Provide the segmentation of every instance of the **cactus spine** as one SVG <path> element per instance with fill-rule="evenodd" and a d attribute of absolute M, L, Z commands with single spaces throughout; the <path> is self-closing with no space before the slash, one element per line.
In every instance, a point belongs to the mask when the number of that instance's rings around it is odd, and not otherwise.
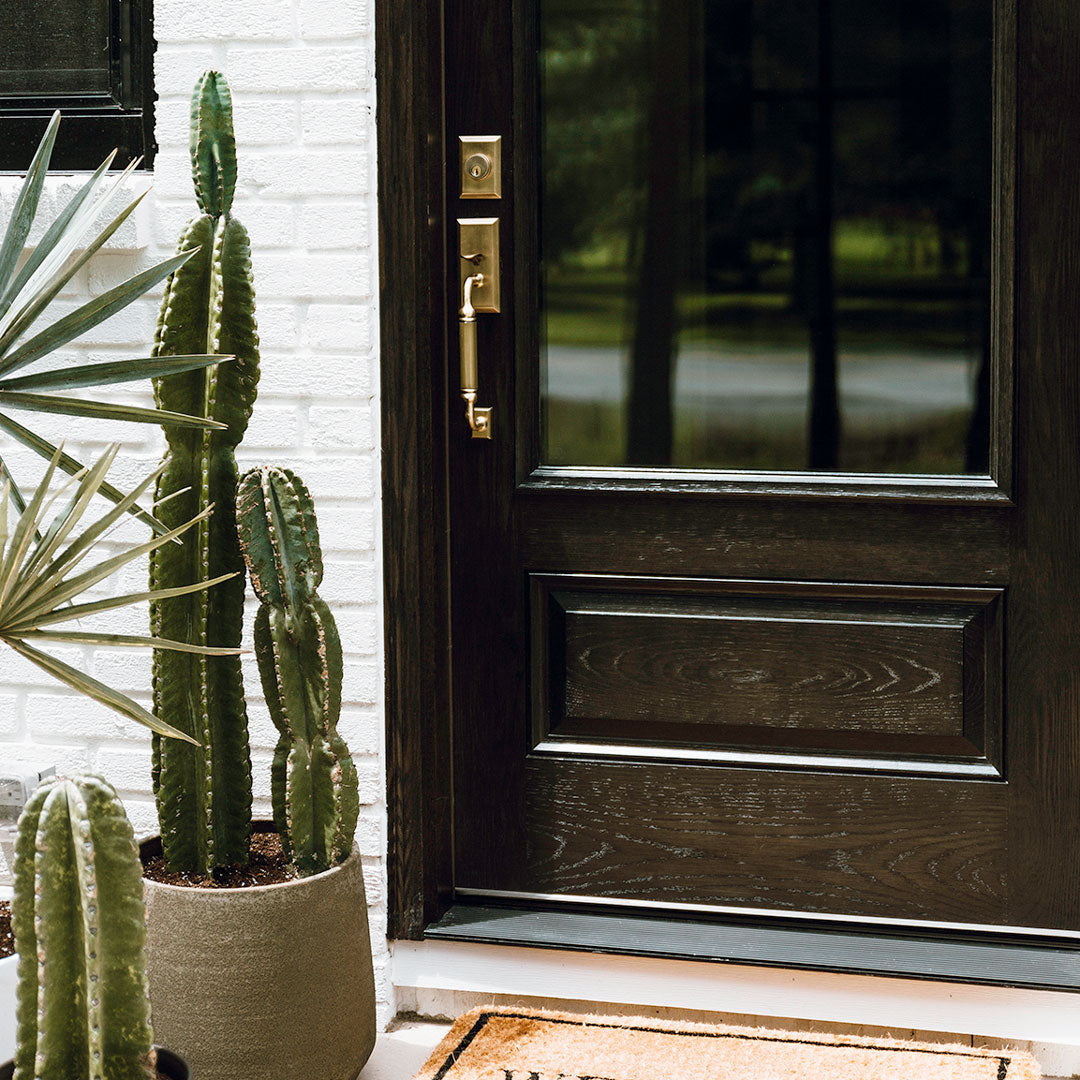
<path fill-rule="evenodd" d="M 113 788 L 98 776 L 50 781 L 36 789 L 19 822 L 15 861 L 14 932 L 18 954 L 17 1041 L 14 1080 L 144 1080 L 155 1075 L 146 973 L 144 907 L 142 873 L 132 829 Z"/>
<path fill-rule="evenodd" d="M 260 605 L 254 628 L 255 649 L 266 702 L 280 735 L 272 767 L 272 796 L 275 821 L 286 853 L 302 875 L 320 872 L 343 860 L 350 852 L 359 811 L 357 773 L 345 743 L 336 730 L 341 706 L 342 651 L 334 617 L 316 591 L 323 578 L 323 567 L 313 502 L 305 484 L 288 469 L 265 468 L 248 472 L 241 481 L 237 507 L 240 543 Z"/>
<path fill-rule="evenodd" d="M 242 633 L 244 584 L 235 523 L 235 499 L 238 475 L 234 452 L 246 429 L 257 391 L 259 354 L 249 240 L 245 228 L 230 215 L 237 172 L 230 92 L 222 75 L 207 71 L 195 86 L 191 110 L 191 159 L 196 197 L 202 213 L 187 224 L 178 246 L 201 250 L 168 278 L 154 345 L 155 356 L 183 355 L 197 342 L 198 351 L 235 354 L 235 362 L 158 381 L 155 388 L 159 406 L 172 410 L 181 404 L 195 414 L 223 422 L 227 429 L 202 432 L 166 428 L 171 464 L 158 483 L 157 498 L 174 496 L 158 509 L 162 521 L 171 527 L 214 505 L 213 515 L 186 544 L 161 547 L 151 557 L 151 585 L 164 589 L 240 570 L 241 575 L 208 594 L 181 597 L 151 604 L 153 633 L 205 646 L 240 646 Z M 154 655 L 154 713 L 197 740 L 200 746 L 155 737 L 153 778 L 165 858 L 172 868 L 205 873 L 217 866 L 247 862 L 250 833 L 251 771 L 240 659 L 158 652 Z"/>

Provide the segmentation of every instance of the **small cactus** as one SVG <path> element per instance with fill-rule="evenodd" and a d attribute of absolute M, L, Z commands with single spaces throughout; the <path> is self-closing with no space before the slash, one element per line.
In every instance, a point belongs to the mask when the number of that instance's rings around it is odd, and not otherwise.
<path fill-rule="evenodd" d="M 316 592 L 324 574 L 313 502 L 303 482 L 288 469 L 269 467 L 248 472 L 241 480 L 237 505 L 240 544 L 260 606 L 254 626 L 255 649 L 265 697 L 273 720 L 280 733 L 272 767 L 272 796 L 275 821 L 286 853 L 302 875 L 324 871 L 349 856 L 359 812 L 357 774 L 346 744 L 337 731 L 341 700 L 342 649 L 333 614 Z"/>
<path fill-rule="evenodd" d="M 185 544 L 156 549 L 151 558 L 151 585 L 168 589 L 234 572 L 239 575 L 213 592 L 151 602 L 153 633 L 206 647 L 239 647 L 242 638 L 244 585 L 234 514 L 238 473 L 234 452 L 244 434 L 257 393 L 259 353 L 249 239 L 243 225 L 230 215 L 237 171 L 230 94 L 223 75 L 207 71 L 195 86 L 191 110 L 191 154 L 194 188 L 201 213 L 188 224 L 179 241 L 181 250 L 199 247 L 198 253 L 170 276 L 165 290 L 154 347 L 154 356 L 184 355 L 196 341 L 203 350 L 236 355 L 231 363 L 157 381 L 158 405 L 174 411 L 181 405 L 225 426 L 212 432 L 167 429 L 170 463 L 158 482 L 159 517 L 170 527 L 214 507 L 213 515 Z M 165 860 L 172 869 L 202 873 L 248 859 L 252 794 L 247 722 L 239 657 L 155 652 L 153 681 L 155 714 L 201 745 L 154 739 L 154 783 Z"/>
<path fill-rule="evenodd" d="M 141 865 L 131 826 L 113 787 L 97 776 L 52 780 L 37 788 L 20 819 L 16 844 L 13 922 L 18 959 L 17 1034 L 14 1080 L 145 1080 L 155 1076 L 146 972 L 144 906 Z"/>

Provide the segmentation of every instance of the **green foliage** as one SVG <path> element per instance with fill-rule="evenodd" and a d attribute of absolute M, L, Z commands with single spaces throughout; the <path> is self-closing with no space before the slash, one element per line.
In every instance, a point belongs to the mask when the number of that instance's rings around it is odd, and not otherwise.
<path fill-rule="evenodd" d="M 148 1080 L 155 1075 L 145 957 L 146 938 L 141 864 L 130 824 L 112 786 L 97 776 L 49 781 L 36 790 L 20 819 L 16 848 L 13 920 L 18 959 L 16 1080 Z"/>
<path fill-rule="evenodd" d="M 36 216 L 61 116 L 54 113 L 25 178 L 0 247 L 0 430 L 49 461 L 58 451 L 55 445 L 11 416 L 10 412 L 48 413 L 199 429 L 215 427 L 216 423 L 201 416 L 70 397 L 55 391 L 113 385 L 205 369 L 221 358 L 206 355 L 203 346 L 191 351 L 199 355 L 172 354 L 166 359 L 154 357 L 15 373 L 34 366 L 138 298 L 180 267 L 195 253 L 190 247 L 93 298 L 59 319 L 39 325 L 57 296 L 134 211 L 143 196 L 135 197 L 99 231 L 93 228 L 136 163 L 116 177 L 107 173 L 116 151 L 103 162 L 52 223 L 25 262 L 19 261 Z M 0 457 L 0 480 L 8 479 L 17 509 L 26 507 L 22 491 Z M 129 511 L 163 533 L 166 527 L 133 503 Z M 61 454 L 58 467 L 72 476 L 81 470 L 79 461 Z M 100 492 L 117 504 L 125 498 L 121 491 L 104 483 Z"/>
<path fill-rule="evenodd" d="M 238 474 L 234 452 L 246 429 L 257 393 L 259 351 L 249 240 L 245 228 L 230 213 L 236 174 L 230 95 L 223 76 L 209 71 L 196 84 L 192 104 L 191 158 L 197 201 L 204 212 L 190 222 L 180 238 L 180 250 L 197 247 L 199 251 L 169 276 L 154 345 L 154 357 L 182 356 L 199 349 L 222 350 L 236 356 L 229 364 L 186 373 L 155 384 L 159 407 L 190 412 L 217 422 L 215 430 L 167 429 L 170 461 L 158 481 L 157 497 L 170 500 L 158 512 L 167 524 L 204 514 L 213 506 L 187 545 L 156 549 L 150 558 L 153 587 L 179 588 L 206 576 L 241 575 L 210 594 L 191 594 L 151 603 L 152 628 L 156 634 L 190 640 L 203 646 L 234 647 L 241 643 L 244 598 L 243 565 L 236 534 L 235 503 Z M 247 862 L 250 832 L 251 772 L 243 688 L 238 657 L 158 652 L 154 664 L 154 702 L 157 715 L 198 742 L 199 746 L 154 740 L 154 783 L 165 858 L 174 869 L 205 873 L 217 866 Z"/>
<path fill-rule="evenodd" d="M 160 735 L 187 739 L 186 735 L 151 714 L 136 701 L 38 648 L 43 643 L 156 648 L 191 655 L 237 653 L 235 649 L 209 649 L 157 636 L 112 634 L 86 630 L 62 631 L 56 625 L 147 601 L 154 593 L 144 592 L 78 602 L 88 591 L 132 561 L 163 546 L 176 547 L 175 540 L 201 523 L 198 518 L 180 522 L 176 528 L 141 544 L 125 544 L 119 552 L 87 567 L 83 565 L 120 519 L 136 505 L 136 500 L 156 482 L 165 465 L 146 478 L 135 490 L 91 524 L 79 531 L 93 498 L 104 491 L 106 474 L 118 451 L 114 445 L 91 467 L 64 481 L 56 492 L 49 493 L 64 455 L 57 448 L 43 478 L 11 529 L 7 518 L 11 489 L 7 482 L 0 492 L 0 640 L 65 684 L 147 726 Z M 185 595 L 201 595 L 224 578 L 208 581 L 201 578 L 179 590 Z M 55 506 L 61 507 L 49 520 Z"/>
<path fill-rule="evenodd" d="M 241 546 L 260 605 L 255 624 L 255 646 L 262 684 L 271 716 L 280 733 L 272 768 L 272 792 L 275 821 L 286 852 L 303 875 L 324 871 L 349 856 L 359 811 L 357 774 L 345 743 L 337 731 L 341 700 L 342 650 L 333 615 L 316 591 L 324 573 L 312 497 L 300 479 L 289 470 L 269 467 L 248 472 L 241 481 L 237 508 Z"/>

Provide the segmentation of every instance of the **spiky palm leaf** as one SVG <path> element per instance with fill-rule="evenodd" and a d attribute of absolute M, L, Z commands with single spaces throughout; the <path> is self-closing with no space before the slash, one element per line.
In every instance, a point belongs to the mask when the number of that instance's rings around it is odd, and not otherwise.
<path fill-rule="evenodd" d="M 107 472 L 118 450 L 114 445 L 93 465 L 82 470 L 51 492 L 58 468 L 62 469 L 62 449 L 55 450 L 43 478 L 9 529 L 10 482 L 5 481 L 0 496 L 0 641 L 71 687 L 166 736 L 195 741 L 153 715 L 134 700 L 36 647 L 47 642 L 101 646 L 145 647 L 209 655 L 237 655 L 238 649 L 199 646 L 148 635 L 114 634 L 80 630 L 59 630 L 54 627 L 91 615 L 157 599 L 203 591 L 235 575 L 230 574 L 195 584 L 79 602 L 86 592 L 130 562 L 177 539 L 208 516 L 210 509 L 176 528 L 138 544 L 125 544 L 120 552 L 83 567 L 100 542 L 135 505 L 138 498 L 153 487 L 167 463 L 158 468 L 94 522 L 78 531 L 95 496 L 104 493 Z"/>
<path fill-rule="evenodd" d="M 115 151 L 98 168 L 55 219 L 21 267 L 19 260 L 34 222 L 60 120 L 58 111 L 52 118 L 27 173 L 0 246 L 0 430 L 49 461 L 57 455 L 57 447 L 9 415 L 12 411 L 50 413 L 171 426 L 219 429 L 225 425 L 209 419 L 155 408 L 143 408 L 66 396 L 59 391 L 153 379 L 207 367 L 222 361 L 222 356 L 195 355 L 151 357 L 14 374 L 41 361 L 146 293 L 189 259 L 197 249 L 186 250 L 134 276 L 41 328 L 38 324 L 63 288 L 130 216 L 143 196 L 134 197 L 100 232 L 94 226 L 136 163 L 117 175 L 108 175 Z M 27 506 L 19 485 L 0 456 L 0 481 L 9 481 L 11 496 L 20 512 Z M 167 528 L 134 503 L 129 510 L 161 535 Z M 72 476 L 84 467 L 66 454 L 57 458 L 58 468 Z M 125 499 L 124 493 L 104 482 L 100 492 L 116 504 Z"/>

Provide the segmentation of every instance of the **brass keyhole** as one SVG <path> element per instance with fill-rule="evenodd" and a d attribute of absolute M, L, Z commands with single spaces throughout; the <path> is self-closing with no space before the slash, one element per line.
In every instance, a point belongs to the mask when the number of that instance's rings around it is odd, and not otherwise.
<path fill-rule="evenodd" d="M 479 181 L 488 176 L 492 168 L 492 160 L 488 155 L 480 153 L 476 153 L 469 156 L 466 160 L 465 165 L 465 169 L 468 175 L 475 181 Z"/>

